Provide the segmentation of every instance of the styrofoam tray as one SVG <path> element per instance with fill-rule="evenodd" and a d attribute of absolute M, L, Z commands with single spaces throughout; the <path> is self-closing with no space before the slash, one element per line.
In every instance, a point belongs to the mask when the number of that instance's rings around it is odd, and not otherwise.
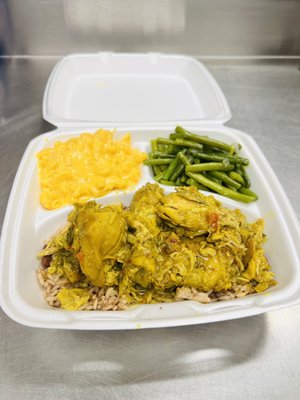
<path fill-rule="evenodd" d="M 36 270 L 38 263 L 36 255 L 41 248 L 45 240 L 64 224 L 71 207 L 67 206 L 53 211 L 48 211 L 42 208 L 39 202 L 39 185 L 38 181 L 36 153 L 42 149 L 51 146 L 56 140 L 66 140 L 85 131 L 93 131 L 97 128 L 110 126 L 109 118 L 110 110 L 104 113 L 106 124 L 97 123 L 91 126 L 89 120 L 97 115 L 84 113 L 74 126 L 72 118 L 67 125 L 67 113 L 61 112 L 55 123 L 61 126 L 56 130 L 39 136 L 30 143 L 20 164 L 11 193 L 3 227 L 1 242 L 0 277 L 0 300 L 4 311 L 13 319 L 25 325 L 36 327 L 74 329 L 127 329 L 174 326 L 212 322 L 249 316 L 300 303 L 300 263 L 299 259 L 300 239 L 300 228 L 295 214 L 277 178 L 263 154 L 250 136 L 242 132 L 221 125 L 225 115 L 230 116 L 229 107 L 216 84 L 205 71 L 206 81 L 215 89 L 215 102 L 219 102 L 220 110 L 214 105 L 216 113 L 223 116 L 220 121 L 215 114 L 215 123 L 205 115 L 194 123 L 186 120 L 184 126 L 195 133 L 206 134 L 229 143 L 240 143 L 242 147 L 241 155 L 250 159 L 249 173 L 252 183 L 253 190 L 259 194 L 259 201 L 249 204 L 242 204 L 218 195 L 214 195 L 227 207 L 241 209 L 251 221 L 261 216 L 265 221 L 265 232 L 268 236 L 265 251 L 279 284 L 264 293 L 237 299 L 209 304 L 201 304 L 191 301 L 163 304 L 140 305 L 125 311 L 79 311 L 73 312 L 50 308 L 45 301 L 36 278 Z M 143 151 L 150 151 L 150 140 L 158 136 L 167 137 L 177 123 L 174 114 L 169 110 L 169 117 L 172 121 L 140 123 L 119 122 L 117 137 L 131 131 L 133 145 Z M 132 192 L 112 193 L 98 200 L 102 205 L 121 201 L 128 205 L 135 190 L 148 182 L 154 182 L 148 167 L 143 167 L 142 179 Z M 47 119 L 53 118 L 53 108 L 49 107 L 49 98 L 59 98 L 59 92 L 53 94 L 60 76 L 59 72 L 68 58 L 58 65 L 51 76 L 45 95 L 44 108 L 48 110 Z M 206 96 L 200 90 L 194 96 L 195 104 L 200 104 Z M 188 63 L 192 59 L 179 58 L 175 61 Z M 151 57 L 144 56 L 143 62 L 153 63 Z M 86 64 L 83 69 L 77 68 L 77 74 L 82 74 L 86 69 Z M 99 80 L 99 75 L 93 74 L 95 82 Z M 72 86 L 78 75 L 74 74 L 73 83 L 66 83 Z M 101 55 L 100 63 L 108 60 Z M 201 74 L 206 70 L 200 65 Z M 165 187 L 166 192 L 173 189 L 169 187 Z M 84 85 L 78 91 L 86 90 Z M 67 105 L 73 104 L 66 99 Z M 98 93 L 92 99 L 97 99 Z M 67 89 L 63 86 L 60 91 Z"/>

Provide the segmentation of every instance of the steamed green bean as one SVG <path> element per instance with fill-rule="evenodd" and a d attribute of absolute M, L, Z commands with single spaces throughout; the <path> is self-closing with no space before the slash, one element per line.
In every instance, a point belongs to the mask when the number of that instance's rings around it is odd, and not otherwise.
<path fill-rule="evenodd" d="M 250 179 L 245 169 L 249 164 L 249 159 L 239 156 L 240 144 L 228 144 L 222 141 L 206 136 L 199 135 L 188 131 L 182 127 L 177 126 L 174 132 L 170 133 L 169 138 L 158 137 L 155 139 L 151 140 L 151 149 L 148 160 L 144 160 L 144 164 L 149 166 L 152 170 L 154 179 L 159 183 L 171 186 L 195 186 L 197 189 L 215 192 L 235 200 L 249 203 L 258 199 L 257 194 L 250 190 Z"/>

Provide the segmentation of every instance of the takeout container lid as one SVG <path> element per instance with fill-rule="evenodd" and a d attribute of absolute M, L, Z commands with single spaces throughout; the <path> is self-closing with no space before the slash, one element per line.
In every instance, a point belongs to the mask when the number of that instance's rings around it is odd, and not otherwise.
<path fill-rule="evenodd" d="M 166 55 L 157 53 L 141 54 L 96 53 L 98 54 L 76 54 L 65 57 L 59 62 L 50 75 L 44 95 L 43 104 L 43 118 L 57 127 L 82 126 L 116 126 L 137 125 L 142 126 L 188 124 L 203 126 L 223 124 L 231 118 L 229 106 L 219 86 L 213 77 L 203 65 L 194 58 L 178 55 Z"/>
<path fill-rule="evenodd" d="M 222 125 L 230 118 L 230 111 L 224 95 L 211 75 L 202 64 L 189 57 L 173 55 L 157 55 L 100 53 L 68 56 L 60 61 L 54 69 L 48 81 L 44 96 L 43 113 L 45 119 L 59 128 L 39 136 L 29 143 L 18 169 L 10 196 L 3 226 L 0 249 L 0 303 L 4 311 L 15 321 L 33 327 L 72 329 L 135 329 L 185 325 L 220 321 L 250 316 L 300 303 L 300 228 L 298 220 L 280 183 L 261 150 L 248 134 Z M 188 301 L 165 304 L 140 305 L 127 311 L 80 311 L 72 312 L 49 307 L 44 299 L 36 278 L 37 259 L 36 255 L 45 241 L 64 224 L 71 207 L 48 211 L 42 208 L 39 202 L 39 190 L 36 155 L 42 149 L 86 131 L 107 127 L 117 128 L 117 133 L 122 135 L 130 130 L 133 145 L 143 151 L 148 151 L 150 141 L 158 136 L 167 137 L 176 124 L 180 124 L 196 133 L 208 135 L 225 142 L 242 144 L 242 155 L 250 159 L 249 173 L 253 190 L 259 194 L 259 201 L 249 204 L 242 204 L 215 194 L 225 207 L 238 208 L 253 220 L 262 217 L 265 221 L 265 232 L 268 237 L 265 249 L 279 284 L 264 293 L 222 302 L 203 304 Z M 110 204 L 114 202 L 129 202 L 133 192 L 111 193 L 101 199 L 101 204 Z M 142 177 L 136 189 L 148 182 L 155 183 L 148 169 L 144 166 Z"/>

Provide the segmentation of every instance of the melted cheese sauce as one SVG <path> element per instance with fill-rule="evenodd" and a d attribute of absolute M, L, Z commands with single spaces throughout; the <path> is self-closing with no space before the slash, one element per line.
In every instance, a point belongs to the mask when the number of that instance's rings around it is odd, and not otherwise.
<path fill-rule="evenodd" d="M 70 139 L 65 142 L 55 142 L 54 147 L 44 149 L 37 154 L 39 177 L 41 189 L 40 202 L 47 209 L 55 209 L 68 204 L 86 201 L 91 198 L 101 197 L 114 190 L 126 190 L 139 182 L 141 175 L 141 162 L 147 158 L 146 154 L 132 147 L 130 134 L 126 134 L 119 140 L 114 139 L 114 132 L 100 129 L 94 133 L 84 133 L 77 137 Z"/>

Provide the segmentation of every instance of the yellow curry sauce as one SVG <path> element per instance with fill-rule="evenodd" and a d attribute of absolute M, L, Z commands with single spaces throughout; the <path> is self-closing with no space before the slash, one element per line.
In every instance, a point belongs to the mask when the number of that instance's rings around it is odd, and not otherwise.
<path fill-rule="evenodd" d="M 40 253 L 39 257 L 51 255 L 52 259 L 50 266 L 47 270 L 47 275 L 58 274 L 69 281 L 68 289 L 62 289 L 58 295 L 62 309 L 78 309 L 89 298 L 87 286 L 108 287 L 112 286 L 118 289 L 119 295 L 129 304 L 168 302 L 173 300 L 177 289 L 187 287 L 210 293 L 216 293 L 228 290 L 235 284 L 247 285 L 250 293 L 261 292 L 276 284 L 273 273 L 262 248 L 265 238 L 263 232 L 264 224 L 262 218 L 250 224 L 241 211 L 224 208 L 213 196 L 205 196 L 193 187 L 179 187 L 175 192 L 166 195 L 157 184 L 148 184 L 136 192 L 128 209 L 120 205 L 101 206 L 92 201 L 76 205 L 68 217 L 69 225 L 52 239 Z"/>

